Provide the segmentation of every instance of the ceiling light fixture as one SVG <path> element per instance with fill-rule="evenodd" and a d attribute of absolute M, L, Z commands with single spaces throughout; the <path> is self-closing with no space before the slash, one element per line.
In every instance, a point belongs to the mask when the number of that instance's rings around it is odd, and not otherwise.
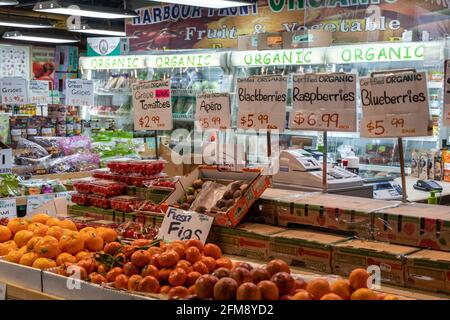
<path fill-rule="evenodd" d="M 10 6 L 17 5 L 20 3 L 16 0 L 0 0 L 0 6 Z"/>
<path fill-rule="evenodd" d="M 138 16 L 134 11 L 123 9 L 118 9 L 107 7 L 85 5 L 83 4 L 74 4 L 56 0 L 51 1 L 38 2 L 34 5 L 33 11 L 74 16 L 78 16 L 94 18 L 115 19 L 128 18 L 132 18 Z"/>
<path fill-rule="evenodd" d="M 72 32 L 84 33 L 89 34 L 120 37 L 125 37 L 126 33 L 123 29 L 110 26 L 101 24 L 93 23 L 81 23 L 81 25 L 79 26 L 72 26 L 68 27 L 68 30 Z"/>
<path fill-rule="evenodd" d="M 255 1 L 247 0 L 153 0 L 151 1 L 184 5 L 201 7 L 205 7 L 209 8 L 218 9 L 234 7 L 254 5 Z"/>
<path fill-rule="evenodd" d="M 58 44 L 67 43 L 73 43 L 80 41 L 72 37 L 55 35 L 51 35 L 38 33 L 33 33 L 18 31 L 8 31 L 3 34 L 3 39 L 23 41 L 37 42 L 52 43 Z"/>
<path fill-rule="evenodd" d="M 48 20 L 36 19 L 21 17 L 2 15 L 0 15 L 0 26 L 12 27 L 23 28 L 54 28 L 55 24 L 55 22 Z"/>

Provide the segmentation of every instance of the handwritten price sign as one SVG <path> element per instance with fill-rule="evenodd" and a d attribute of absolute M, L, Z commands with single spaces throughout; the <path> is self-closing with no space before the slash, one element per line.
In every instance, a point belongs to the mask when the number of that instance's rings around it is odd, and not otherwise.
<path fill-rule="evenodd" d="M 141 81 L 132 85 L 132 101 L 134 109 L 134 127 L 136 131 L 159 130 L 171 130 L 173 125 L 172 118 L 172 111 L 170 85 L 170 80 L 157 81 Z"/>
<path fill-rule="evenodd" d="M 5 78 L 1 79 L 0 78 L 1 102 L 4 104 L 18 105 L 27 103 L 27 98 L 28 88 L 26 79 L 18 78 Z"/>
<path fill-rule="evenodd" d="M 230 97 L 228 93 L 208 93 L 206 94 L 197 95 L 195 117 L 197 130 L 206 130 L 208 129 L 223 130 L 231 127 L 231 120 Z"/>
<path fill-rule="evenodd" d="M 431 135 L 430 119 L 428 103 L 428 94 L 425 73 L 402 72 L 402 73 L 389 74 L 368 78 L 360 79 L 361 100 L 363 111 L 363 116 L 361 120 L 361 136 L 366 137 L 375 137 L 379 138 L 388 137 L 400 137 L 423 136 Z"/>
<path fill-rule="evenodd" d="M 29 85 L 29 103 L 39 105 L 45 105 L 51 103 L 51 100 L 49 86 L 49 81 L 43 80 L 30 80 Z"/>
<path fill-rule="evenodd" d="M 446 60 L 445 63 L 445 73 L 444 94 L 444 108 L 443 121 L 443 125 L 448 126 L 450 125 L 450 60 Z"/>
<path fill-rule="evenodd" d="M 326 131 L 345 131 L 349 132 L 356 131 L 356 75 L 352 74 L 336 73 L 330 74 L 305 74 L 293 76 L 293 110 L 290 114 L 289 123 L 289 128 L 294 129 Z"/>
<path fill-rule="evenodd" d="M 238 128 L 245 129 L 276 129 L 283 131 L 285 126 L 287 94 L 287 76 L 272 75 L 268 76 L 256 76 L 245 78 L 237 78 L 237 96 L 239 105 L 238 120 Z"/>
<path fill-rule="evenodd" d="M 65 104 L 72 106 L 94 106 L 94 84 L 92 80 L 76 79 L 68 79 L 66 82 L 66 98 Z"/>

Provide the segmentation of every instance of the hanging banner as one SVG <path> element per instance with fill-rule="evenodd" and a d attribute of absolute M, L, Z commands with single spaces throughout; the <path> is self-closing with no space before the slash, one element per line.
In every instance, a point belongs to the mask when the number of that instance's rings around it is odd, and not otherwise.
<path fill-rule="evenodd" d="M 55 47 L 40 47 L 32 46 L 32 79 L 41 80 L 45 80 L 53 82 L 55 74 Z"/>
<path fill-rule="evenodd" d="M 309 74 L 293 75 L 293 84 L 292 97 L 293 111 L 290 112 L 289 125 L 290 129 L 312 130 L 323 131 L 340 131 L 353 132 L 357 131 L 356 126 L 356 74 L 334 73 L 336 74 Z"/>
<path fill-rule="evenodd" d="M 444 102 L 443 121 L 443 125 L 448 126 L 450 125 L 450 60 L 446 60 L 445 63 L 445 67 L 444 98 Z"/>
<path fill-rule="evenodd" d="M 427 80 L 425 72 L 404 72 L 400 73 L 388 73 L 360 79 L 360 92 L 363 115 L 361 121 L 361 136 L 373 138 L 398 137 L 429 136 L 433 133 L 431 131 L 428 98 Z"/>
<path fill-rule="evenodd" d="M 27 80 L 22 78 L 4 78 L 0 80 L 0 84 L 1 102 L 4 104 L 18 105 L 27 103 L 27 95 L 28 91 Z"/>
<path fill-rule="evenodd" d="M 92 80 L 76 79 L 66 79 L 66 95 L 65 104 L 71 106 L 94 106 L 94 83 Z"/>
<path fill-rule="evenodd" d="M 30 80 L 29 85 L 29 103 L 38 105 L 42 105 L 51 104 L 51 99 L 49 87 L 49 82 L 45 80 Z"/>
<path fill-rule="evenodd" d="M 220 130 L 231 128 L 231 118 L 230 97 L 228 93 L 207 93 L 196 96 L 196 110 L 195 115 L 196 127 L 198 131 L 211 129 Z"/>
<path fill-rule="evenodd" d="M 276 129 L 283 131 L 285 126 L 286 114 L 287 92 L 287 77 L 278 75 L 265 75 L 237 79 L 237 98 L 239 110 L 238 114 L 237 123 L 239 129 L 253 129 L 257 130 L 262 129 Z"/>
<path fill-rule="evenodd" d="M 132 85 L 132 101 L 134 109 L 134 131 L 160 130 L 171 130 L 173 126 L 171 98 L 170 79 L 158 81 L 141 81 Z"/>

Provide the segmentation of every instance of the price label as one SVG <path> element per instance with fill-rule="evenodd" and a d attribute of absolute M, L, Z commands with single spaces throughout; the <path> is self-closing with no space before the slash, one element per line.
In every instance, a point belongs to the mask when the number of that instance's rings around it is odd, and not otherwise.
<path fill-rule="evenodd" d="M 51 104 L 51 99 L 49 87 L 49 82 L 45 80 L 30 80 L 29 85 L 29 103 L 38 105 L 42 105 Z"/>
<path fill-rule="evenodd" d="M 223 130 L 231 127 L 231 120 L 230 97 L 228 93 L 208 93 L 206 94 L 197 95 L 195 117 L 197 130 L 206 130 L 208 129 Z"/>
<path fill-rule="evenodd" d="M 66 99 L 65 104 L 71 106 L 94 106 L 94 84 L 92 80 L 76 79 L 68 79 L 66 82 Z"/>
<path fill-rule="evenodd" d="M 237 97 L 239 105 L 239 109 L 237 122 L 238 128 L 245 129 L 276 129 L 283 131 L 285 126 L 287 94 L 287 76 L 271 75 L 269 76 L 256 76 L 245 78 L 237 78 Z"/>
<path fill-rule="evenodd" d="M 195 239 L 199 240 L 205 243 L 212 225 L 214 218 L 206 215 L 174 208 L 168 208 L 158 234 L 158 238 L 169 241 Z"/>
<path fill-rule="evenodd" d="M 332 73 L 330 74 L 311 74 L 293 75 L 293 87 L 292 96 L 293 110 L 290 114 L 289 121 L 289 128 L 294 129 L 326 131 L 344 131 L 349 132 L 356 131 L 356 74 Z"/>
<path fill-rule="evenodd" d="M 18 105 L 27 103 L 27 95 L 28 91 L 27 84 L 27 80 L 22 78 L 4 78 L 0 79 L 1 101 L 4 104 Z"/>
<path fill-rule="evenodd" d="M 3 199 L 1 200 L 0 201 L 0 221 L 3 219 L 13 219 L 17 217 L 17 211 L 16 200 L 14 199 Z"/>
<path fill-rule="evenodd" d="M 360 79 L 361 100 L 363 112 L 361 122 L 361 136 L 366 137 L 400 137 L 423 136 L 431 135 L 432 126 L 430 126 L 430 119 L 428 101 L 428 92 L 426 82 L 426 73 L 402 72 L 404 73 L 387 74 L 379 76 Z"/>
<path fill-rule="evenodd" d="M 171 130 L 173 125 L 172 120 L 172 111 L 170 85 L 170 80 L 157 81 L 141 81 L 132 85 L 132 99 L 134 110 L 134 127 L 136 131 L 159 130 Z"/>
<path fill-rule="evenodd" d="M 38 210 L 45 207 L 48 203 L 53 202 L 55 195 L 51 194 L 41 194 L 43 195 L 28 196 L 27 199 L 27 207 L 26 211 L 27 217 L 31 217 L 35 214 L 38 213 Z"/>
<path fill-rule="evenodd" d="M 446 60 L 445 63 L 445 73 L 444 94 L 444 106 L 443 121 L 443 125 L 449 126 L 450 124 L 450 60 Z"/>

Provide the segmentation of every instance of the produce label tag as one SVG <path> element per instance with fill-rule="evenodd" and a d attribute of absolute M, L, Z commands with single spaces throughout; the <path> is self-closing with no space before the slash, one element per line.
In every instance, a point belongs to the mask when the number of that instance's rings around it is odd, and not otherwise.
<path fill-rule="evenodd" d="M 47 213 L 45 209 L 47 206 L 49 210 L 53 209 L 54 205 L 53 200 L 56 196 L 53 194 L 41 194 L 43 195 L 39 195 L 29 196 L 27 198 L 27 207 L 26 211 L 27 217 L 31 217 L 35 214 L 38 213 Z M 37 211 L 42 210 L 42 212 Z M 49 205 L 51 202 L 51 206 Z M 51 212 L 47 212 L 50 213 L 51 215 Z"/>
<path fill-rule="evenodd" d="M 49 81 L 43 80 L 30 80 L 29 85 L 29 103 L 39 105 L 44 105 L 51 104 L 51 99 L 49 87 Z"/>
<path fill-rule="evenodd" d="M 325 131 L 340 131 L 353 132 L 357 131 L 356 126 L 356 81 L 357 77 L 355 74 L 334 73 L 330 74 L 311 74 L 293 75 L 293 84 L 292 97 L 293 111 L 290 112 L 289 123 L 289 129 L 295 129 Z"/>
<path fill-rule="evenodd" d="M 205 243 L 212 225 L 214 218 L 207 215 L 201 214 L 191 211 L 186 211 L 179 209 L 169 207 L 164 218 L 158 234 L 159 239 L 167 241 L 182 240 L 196 239 Z"/>
<path fill-rule="evenodd" d="M 5 219 L 3 218 L 13 219 L 17 217 L 17 212 L 16 199 L 3 199 L 1 200 L 0 201 L 0 220 Z"/>
<path fill-rule="evenodd" d="M 141 81 L 132 85 L 132 101 L 134 109 L 134 127 L 135 131 L 160 130 L 171 130 L 173 126 L 171 97 L 170 84 L 170 79 L 159 81 Z"/>
<path fill-rule="evenodd" d="M 412 72 L 404 72 L 402 73 L 388 74 L 360 79 L 360 89 L 362 109 L 363 113 L 361 121 L 361 136 L 373 138 L 427 136 L 432 134 L 429 111 L 428 100 L 427 80 L 425 72 L 416 73 Z"/>
<path fill-rule="evenodd" d="M 94 106 L 94 84 L 92 80 L 76 79 L 68 79 L 66 82 L 66 98 L 65 104 L 71 106 Z"/>
<path fill-rule="evenodd" d="M 230 97 L 228 93 L 207 93 L 198 95 L 196 101 L 196 106 L 195 119 L 196 127 L 198 131 L 211 129 L 220 130 L 231 128 L 231 120 Z"/>
<path fill-rule="evenodd" d="M 287 77 L 278 75 L 262 76 L 255 76 L 237 79 L 237 97 L 239 109 L 237 123 L 239 129 L 253 129 L 258 130 L 277 129 L 282 132 L 285 126 L 287 95 Z"/>
<path fill-rule="evenodd" d="M 4 104 L 18 105 L 27 103 L 27 95 L 28 91 L 27 84 L 27 80 L 22 78 L 4 78 L 0 80 L 1 96 L 1 102 Z"/>
<path fill-rule="evenodd" d="M 446 60 L 445 63 L 445 73 L 444 94 L 444 106 L 443 121 L 443 125 L 448 126 L 450 125 L 450 60 Z"/>

